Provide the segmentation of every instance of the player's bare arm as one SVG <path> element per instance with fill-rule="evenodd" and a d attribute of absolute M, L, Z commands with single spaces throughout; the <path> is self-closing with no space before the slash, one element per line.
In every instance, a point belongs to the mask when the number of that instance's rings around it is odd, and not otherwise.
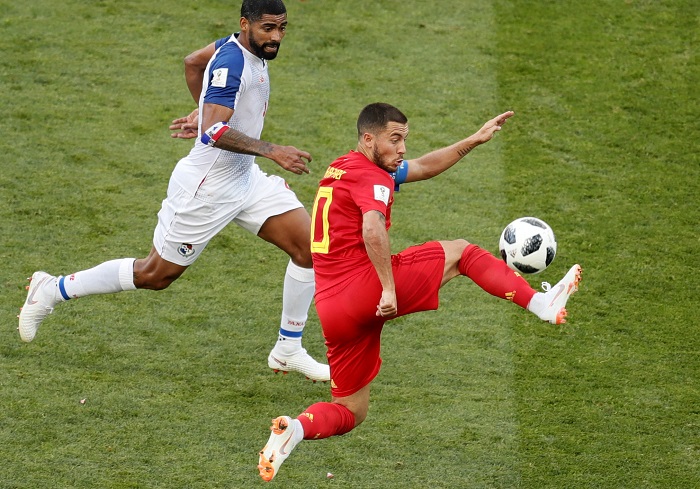
<path fill-rule="evenodd" d="M 398 311 L 394 280 L 391 262 L 391 254 L 389 238 L 386 226 L 386 220 L 384 215 L 380 211 L 373 210 L 366 212 L 363 216 L 363 238 L 368 255 L 373 265 L 377 272 L 383 291 L 377 309 L 377 316 L 387 317 L 396 315 Z"/>
<path fill-rule="evenodd" d="M 184 61 L 185 67 L 185 77 L 186 83 L 195 103 L 199 103 L 203 83 L 203 79 L 207 64 L 214 54 L 216 50 L 216 44 L 213 42 L 203 48 L 193 52 L 187 56 Z"/>
<path fill-rule="evenodd" d="M 201 93 L 204 74 L 207 65 L 209 61 L 214 54 L 216 49 L 215 43 L 211 43 L 205 47 L 195 51 L 185 57 L 184 61 L 185 69 L 185 77 L 186 83 L 193 99 L 198 104 Z M 191 139 L 197 137 L 198 131 L 198 107 L 187 116 L 174 119 L 169 127 L 170 131 L 176 131 L 171 134 L 172 138 Z"/>
<path fill-rule="evenodd" d="M 514 111 L 508 111 L 493 118 L 485 123 L 477 132 L 466 138 L 451 145 L 431 152 L 416 159 L 409 160 L 409 168 L 406 182 L 425 180 L 433 177 L 447 170 L 471 152 L 474 148 L 491 140 L 494 134 L 499 131 L 508 119 L 514 115 Z"/>
<path fill-rule="evenodd" d="M 298 149 L 292 146 L 283 146 L 250 137 L 241 132 L 229 127 L 214 143 L 214 147 L 234 152 L 266 157 L 272 160 L 284 169 L 296 174 L 309 173 L 307 164 L 312 159 L 309 153 Z M 217 123 L 230 120 L 234 112 L 231 108 L 216 104 L 205 103 L 203 107 L 202 120 L 202 128 L 203 132 Z"/>

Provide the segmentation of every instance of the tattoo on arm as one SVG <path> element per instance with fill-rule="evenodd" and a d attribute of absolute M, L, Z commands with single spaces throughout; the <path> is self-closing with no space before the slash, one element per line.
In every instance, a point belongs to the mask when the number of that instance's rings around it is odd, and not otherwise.
<path fill-rule="evenodd" d="M 267 142 L 252 138 L 239 131 L 232 129 L 228 129 L 216 143 L 215 147 L 233 152 L 258 156 L 263 156 L 272 152 L 272 144 Z"/>
<path fill-rule="evenodd" d="M 460 157 L 461 158 L 462 158 L 468 154 L 474 148 L 470 147 L 465 147 L 467 148 L 462 148 L 458 149 L 458 153 Z"/>
<path fill-rule="evenodd" d="M 373 210 L 372 212 L 376 214 L 381 223 L 385 225 L 386 223 L 386 218 L 384 214 L 377 210 Z"/>

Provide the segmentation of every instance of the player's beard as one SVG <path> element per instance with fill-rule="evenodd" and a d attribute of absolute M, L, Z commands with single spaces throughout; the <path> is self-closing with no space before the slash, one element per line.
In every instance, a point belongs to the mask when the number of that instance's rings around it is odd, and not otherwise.
<path fill-rule="evenodd" d="M 386 157 L 381 154 L 375 146 L 372 151 L 372 161 L 380 168 L 390 173 L 396 172 L 396 168 L 393 168 L 397 158 Z"/>
<path fill-rule="evenodd" d="M 274 42 L 269 42 L 260 44 L 256 42 L 251 33 L 248 38 L 248 41 L 252 51 L 255 55 L 266 60 L 271 60 L 275 59 L 279 51 L 280 43 Z M 266 51 L 265 48 L 269 46 L 276 46 L 277 50 L 273 52 Z"/>

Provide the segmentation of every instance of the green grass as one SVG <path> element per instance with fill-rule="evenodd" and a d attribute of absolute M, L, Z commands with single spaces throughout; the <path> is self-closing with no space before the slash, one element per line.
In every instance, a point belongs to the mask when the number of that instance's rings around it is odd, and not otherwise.
<path fill-rule="evenodd" d="M 373 387 L 370 415 L 364 425 L 344 437 L 300 444 L 273 485 L 290 488 L 688 488 L 700 486 L 700 338 L 697 333 L 700 167 L 698 85 L 698 8 L 694 1 L 429 1 L 332 2 L 288 0 L 290 26 L 278 60 L 271 63 L 272 97 L 264 138 L 311 151 L 314 159 L 311 177 L 287 176 L 303 202 L 310 205 L 319 176 L 330 160 L 355 146 L 355 116 L 366 103 L 382 100 L 399 105 L 411 119 L 410 158 L 472 133 L 488 118 L 510 108 L 517 113 L 500 134 L 445 176 L 401 189 L 393 216 L 392 243 L 396 251 L 423 240 L 465 237 L 494 251 L 501 228 L 516 216 L 535 215 L 551 223 L 559 240 L 558 258 L 540 278 L 554 283 L 575 261 L 584 265 L 584 283 L 570 304 L 570 323 L 554 328 L 485 294 L 467 280 L 454 281 L 443 289 L 441 310 L 391 322 L 384 333 L 383 368 Z M 227 2 L 12 2 L 0 0 L 0 82 L 2 171 L 0 175 L 0 241 L 2 245 L 0 361 L 0 488 L 243 488 L 260 486 L 254 465 L 272 416 L 297 413 L 314 401 L 329 399 L 328 387 L 293 376 L 272 376 L 264 362 L 277 330 L 285 258 L 281 252 L 233 227 L 221 233 L 191 270 L 167 290 L 92 297 L 62 305 L 46 321 L 33 344 L 19 342 L 15 316 L 25 297 L 24 281 L 35 269 L 67 274 L 119 256 L 145 256 L 171 170 L 190 143 L 169 140 L 168 122 L 193 108 L 181 73 L 184 55 L 236 29 L 238 5 Z M 325 353 L 318 320 L 313 310 L 304 345 L 318 358 Z M 275 164 L 261 160 L 262 168 L 276 173 Z"/>
<path fill-rule="evenodd" d="M 537 178 L 530 188 L 539 198 L 536 213 L 545 215 L 565 241 L 560 258 L 581 260 L 586 270 L 580 309 L 570 334 L 533 337 L 530 331 L 518 330 L 517 381 L 518 386 L 522 477 L 533 487 L 695 487 L 700 483 L 698 407 L 699 342 L 694 332 L 699 288 L 697 256 L 699 231 L 697 197 L 700 179 L 696 122 L 691 122 L 699 108 L 697 97 L 690 95 L 698 85 L 698 59 L 691 47 L 698 39 L 698 13 L 693 2 L 542 2 L 536 5 L 499 4 L 499 17 L 511 26 L 508 38 L 500 39 L 499 87 L 501 99 L 517 101 L 526 117 L 516 128 L 519 137 L 507 144 L 508 180 L 513 186 L 533 178 L 528 162 L 535 161 L 553 170 Z M 511 196 L 508 207 L 515 212 L 526 204 L 523 196 Z M 553 187 L 567 192 L 555 198 Z M 517 22 L 527 15 L 531 22 Z"/>

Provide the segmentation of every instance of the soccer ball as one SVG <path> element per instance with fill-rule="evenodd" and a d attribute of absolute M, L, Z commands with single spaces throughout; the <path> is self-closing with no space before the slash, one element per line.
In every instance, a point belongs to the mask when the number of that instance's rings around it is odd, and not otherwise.
<path fill-rule="evenodd" d="M 522 217 L 508 224 L 501 234 L 499 244 L 499 248 L 501 256 L 508 266 L 515 271 L 522 274 L 534 274 L 542 272 L 551 264 L 556 254 L 557 244 L 555 236 L 550 226 L 540 219 L 532 217 Z"/>

